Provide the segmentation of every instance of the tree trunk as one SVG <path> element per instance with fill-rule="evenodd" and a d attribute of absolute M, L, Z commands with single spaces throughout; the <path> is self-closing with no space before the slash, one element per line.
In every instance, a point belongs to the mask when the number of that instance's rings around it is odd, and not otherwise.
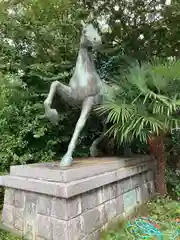
<path fill-rule="evenodd" d="M 151 153 L 152 153 L 156 160 L 156 167 L 155 180 L 156 190 L 162 197 L 166 195 L 167 192 L 165 178 L 165 174 L 166 162 L 165 157 L 164 140 L 164 136 L 162 135 L 158 135 L 160 136 L 150 136 L 149 139 L 149 144 Z"/>

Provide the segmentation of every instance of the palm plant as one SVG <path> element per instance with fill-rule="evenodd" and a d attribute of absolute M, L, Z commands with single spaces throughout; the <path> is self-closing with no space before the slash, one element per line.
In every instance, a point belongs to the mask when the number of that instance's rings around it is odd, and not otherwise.
<path fill-rule="evenodd" d="M 180 61 L 176 62 L 162 63 L 158 65 L 153 62 L 151 63 L 145 63 L 141 66 L 136 65 L 130 68 L 127 74 L 119 80 L 117 76 L 114 77 L 117 86 L 114 98 L 106 98 L 102 105 L 97 108 L 98 112 L 102 115 L 106 116 L 106 121 L 111 127 L 106 132 L 120 143 L 127 141 L 131 141 L 136 138 L 138 138 L 142 141 L 147 142 L 148 136 L 151 134 L 159 135 L 160 132 L 166 132 L 179 126 L 179 118 L 174 113 L 180 108 L 180 92 L 178 92 L 178 85 L 180 87 Z"/>
<path fill-rule="evenodd" d="M 125 75 L 119 79 L 118 76 L 114 76 L 115 83 L 118 87 L 113 98 L 106 98 L 102 105 L 97 109 L 100 114 L 105 116 L 106 122 L 109 127 L 106 134 L 107 134 L 119 143 L 130 142 L 136 139 L 138 139 L 143 142 L 147 142 L 150 136 L 159 136 L 163 133 L 167 133 L 180 125 L 180 120 L 176 113 L 180 106 L 180 92 L 177 90 L 180 89 L 180 61 L 161 61 L 153 60 L 152 62 L 144 63 L 141 66 L 137 65 L 130 67 Z"/>

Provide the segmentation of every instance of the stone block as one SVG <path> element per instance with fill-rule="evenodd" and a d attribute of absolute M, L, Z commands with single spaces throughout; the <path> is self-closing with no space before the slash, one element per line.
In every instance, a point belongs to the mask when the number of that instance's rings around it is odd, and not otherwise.
<path fill-rule="evenodd" d="M 116 214 L 119 215 L 123 213 L 124 212 L 124 208 L 123 195 L 118 196 L 115 200 L 116 205 L 115 203 L 116 210 Z"/>
<path fill-rule="evenodd" d="M 53 198 L 47 195 L 39 195 L 37 203 L 37 213 L 44 215 L 49 216 L 51 215 L 52 207 L 52 200 Z"/>
<path fill-rule="evenodd" d="M 117 205 L 116 199 L 112 199 L 114 200 L 111 200 L 105 203 L 105 212 L 106 218 L 108 222 L 112 220 L 117 214 L 117 208 L 116 203 Z"/>
<path fill-rule="evenodd" d="M 149 200 L 154 196 L 155 192 L 154 182 L 152 180 L 151 182 L 145 183 L 140 187 L 138 188 L 136 188 L 137 200 L 137 204 L 141 204 Z"/>
<path fill-rule="evenodd" d="M 148 171 L 150 169 L 150 165 L 147 161 L 146 163 L 140 164 L 139 165 L 139 169 L 138 173 L 145 172 L 143 171 Z"/>
<path fill-rule="evenodd" d="M 98 195 L 99 193 L 99 203 L 103 203 L 112 199 L 116 198 L 117 194 L 117 187 L 116 183 L 112 183 L 114 184 L 109 184 L 102 187 L 99 192 Z"/>
<path fill-rule="evenodd" d="M 91 177 L 92 178 L 85 178 L 79 181 L 75 181 L 67 185 L 66 194 L 66 198 L 69 197 L 74 196 L 79 194 L 84 193 L 93 189 L 95 189 L 112 183 L 116 181 L 116 171 L 112 171 L 114 172 L 108 172 L 104 174 L 99 175 Z"/>
<path fill-rule="evenodd" d="M 150 191 L 150 186 L 145 183 L 145 185 L 144 183 L 141 187 L 141 196 L 142 202 L 145 202 L 149 200 L 150 199 L 151 189 Z"/>
<path fill-rule="evenodd" d="M 24 239 L 30 240 L 34 240 L 35 238 L 35 229 L 36 225 L 34 221 L 25 219 L 24 223 L 23 232 Z"/>
<path fill-rule="evenodd" d="M 100 191 L 100 187 L 99 189 L 92 190 L 86 193 L 82 194 L 81 199 L 82 208 L 82 212 L 86 211 L 87 210 L 91 209 L 99 205 L 100 201 L 99 200 L 99 194 L 102 194 L 98 191 Z"/>
<path fill-rule="evenodd" d="M 154 179 L 154 175 L 153 171 L 149 170 L 146 174 L 147 183 L 148 182 L 155 180 Z"/>
<path fill-rule="evenodd" d="M 147 200 L 151 199 L 154 195 L 155 191 L 155 188 L 154 183 L 152 180 L 151 182 L 147 182 L 145 185 L 144 183 L 145 187 L 146 189 L 147 187 L 147 196 L 148 194 L 147 198 L 149 198 Z"/>
<path fill-rule="evenodd" d="M 0 185 L 4 186 L 18 189 L 26 191 L 30 191 L 35 192 L 39 194 L 46 194 L 52 196 L 65 198 L 69 198 L 86 192 L 112 183 L 134 175 L 141 172 L 146 171 L 150 168 L 150 164 L 147 160 L 140 163 L 140 158 L 138 161 L 132 160 L 125 161 L 125 166 L 123 167 L 117 161 L 115 165 L 109 161 L 108 165 L 109 171 L 105 171 L 105 169 L 101 164 L 102 168 L 101 171 L 96 175 L 88 175 L 91 169 L 97 169 L 97 165 L 100 168 L 99 161 L 95 161 L 94 163 L 86 161 L 89 165 L 78 167 L 78 165 L 74 165 L 74 167 L 69 168 L 61 169 L 61 175 L 58 165 L 53 170 L 53 166 L 49 166 L 45 163 L 34 166 L 28 166 L 28 172 L 32 171 L 31 178 L 24 177 L 24 174 L 16 176 L 17 172 L 11 171 L 10 176 L 0 176 Z M 72 182 L 72 180 L 65 179 L 68 181 L 63 180 L 62 175 L 67 176 L 67 172 L 71 173 L 71 176 L 75 176 L 77 175 L 72 173 L 78 173 L 82 172 L 83 167 L 89 168 L 85 172 L 86 174 L 80 179 L 76 180 L 76 176 Z M 42 171 L 47 170 L 47 175 L 50 169 L 52 170 L 50 175 L 54 176 L 52 175 L 55 170 L 57 179 L 53 181 L 51 181 L 48 176 L 45 180 L 41 179 Z M 17 167 L 17 166 L 13 169 L 19 169 L 18 174 L 25 171 L 26 167 Z M 39 178 L 33 176 L 33 172 L 36 167 L 36 175 L 40 169 Z M 145 159 L 144 155 L 141 160 Z M 137 161 L 139 163 L 136 166 Z"/>
<path fill-rule="evenodd" d="M 126 159 L 128 158 L 110 157 L 104 157 L 99 160 L 99 158 L 78 159 L 74 159 L 72 166 L 64 169 L 59 167 L 59 162 L 51 162 L 31 164 L 25 165 L 11 166 L 10 175 L 27 178 L 32 179 L 39 179 L 46 180 L 54 182 L 61 182 L 65 183 L 99 175 L 105 173 L 122 168 L 126 168 L 133 165 L 137 165 L 143 162 L 149 161 L 150 157 L 148 156 L 138 156 L 132 160 L 132 158 Z"/>
<path fill-rule="evenodd" d="M 82 215 L 83 220 L 84 224 L 84 228 L 85 234 L 89 234 L 98 229 L 102 226 L 102 221 L 101 212 L 98 208 L 94 208 L 94 209 L 84 212 Z"/>
<path fill-rule="evenodd" d="M 137 165 L 133 165 L 127 168 L 118 169 L 116 172 L 116 181 L 120 180 L 133 176 L 137 174 L 148 170 L 149 168 L 149 163 L 147 162 L 145 163 L 144 163 Z"/>
<path fill-rule="evenodd" d="M 3 224 L 4 224 L 11 227 L 12 226 L 14 225 L 14 207 L 9 205 L 4 204 L 2 214 L 2 220 Z"/>
<path fill-rule="evenodd" d="M 84 224 L 85 224 L 82 217 L 78 216 L 80 217 L 77 217 L 68 221 L 68 233 L 67 231 L 68 236 L 67 239 L 69 240 L 73 239 L 74 240 L 82 240 L 85 236 L 84 228 Z M 63 238 L 62 240 L 64 240 Z"/>
<path fill-rule="evenodd" d="M 29 219 L 33 220 L 31 219 L 35 220 L 36 216 L 37 208 L 37 200 L 38 198 L 36 193 L 32 193 L 28 192 L 25 195 L 25 205 L 24 214 L 26 219 Z"/>
<path fill-rule="evenodd" d="M 37 203 L 38 195 L 35 193 L 30 192 L 26 192 L 25 195 L 25 200 L 24 217 L 24 227 L 23 231 L 24 233 L 25 239 L 32 240 L 36 239 L 35 238 L 36 219 L 37 213 Z"/>
<path fill-rule="evenodd" d="M 51 196 L 62 197 L 66 197 L 64 198 L 70 197 L 67 188 L 68 190 L 68 186 L 59 183 L 46 181 L 34 179 L 29 179 L 21 177 L 9 176 L 5 175 L 7 176 L 0 176 L 0 185 L 3 186 L 21 190 L 26 191 L 50 195 Z M 70 190 L 72 185 L 70 183 Z"/>
<path fill-rule="evenodd" d="M 68 238 L 67 230 L 68 232 L 67 223 L 66 221 L 63 221 L 52 218 L 53 230 L 53 240 L 68 240 L 67 236 Z"/>
<path fill-rule="evenodd" d="M 132 209 L 136 206 L 137 202 L 137 201 L 136 197 L 137 199 L 136 190 L 134 189 L 130 191 L 123 194 L 123 196 L 124 208 L 125 212 L 130 210 L 131 209 Z"/>
<path fill-rule="evenodd" d="M 14 206 L 17 208 L 24 208 L 25 199 L 24 198 L 24 192 L 20 190 L 17 190 L 16 188 L 14 195 Z"/>
<path fill-rule="evenodd" d="M 102 226 L 107 223 L 107 218 L 105 212 L 105 204 L 100 204 L 102 205 L 98 206 L 98 208 L 100 212 L 100 221 Z"/>
<path fill-rule="evenodd" d="M 117 196 L 118 196 L 126 192 L 127 192 L 132 189 L 132 182 L 131 178 L 126 178 L 122 180 L 117 182 Z"/>
<path fill-rule="evenodd" d="M 148 200 L 152 195 L 152 191 L 150 182 L 147 182 L 146 185 L 147 190 L 148 194 Z"/>
<path fill-rule="evenodd" d="M 142 185 L 147 182 L 146 177 L 146 172 L 144 172 L 140 173 L 141 186 Z"/>
<path fill-rule="evenodd" d="M 143 203 L 143 201 L 141 193 L 142 189 L 141 191 L 141 187 L 138 187 L 134 190 L 136 190 L 136 194 L 137 204 L 139 205 Z"/>
<path fill-rule="evenodd" d="M 149 184 L 150 184 L 151 192 L 151 196 L 152 198 L 155 194 L 155 186 L 154 181 L 150 181 Z"/>
<path fill-rule="evenodd" d="M 6 188 L 5 192 L 4 203 L 8 205 L 14 205 L 14 197 L 15 189 L 10 188 Z"/>
<path fill-rule="evenodd" d="M 23 232 L 23 224 L 24 210 L 19 208 L 15 208 L 14 211 L 14 225 L 15 229 L 21 232 Z"/>
<path fill-rule="evenodd" d="M 141 178 L 141 174 L 136 174 L 138 175 L 135 175 L 131 177 L 132 189 L 136 188 L 141 186 L 142 183 Z"/>
<path fill-rule="evenodd" d="M 46 240 L 52 240 L 53 238 L 52 239 L 53 233 L 53 226 L 52 219 L 49 217 L 38 214 L 37 216 L 36 223 L 36 236 L 43 238 Z"/>
<path fill-rule="evenodd" d="M 67 220 L 73 218 L 77 216 L 82 212 L 81 207 L 81 198 L 78 196 L 73 197 L 68 199 L 58 198 L 53 198 L 52 203 L 52 207 L 51 216 L 54 218 L 61 220 Z"/>
<path fill-rule="evenodd" d="M 150 170 L 143 172 L 141 175 L 141 183 L 146 183 L 154 180 L 154 174 L 152 170 Z"/>

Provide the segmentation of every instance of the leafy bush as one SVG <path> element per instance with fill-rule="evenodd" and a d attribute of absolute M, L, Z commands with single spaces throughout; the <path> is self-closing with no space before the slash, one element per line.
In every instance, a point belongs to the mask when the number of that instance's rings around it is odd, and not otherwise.
<path fill-rule="evenodd" d="M 167 188 L 170 195 L 175 199 L 179 201 L 180 201 L 180 171 L 176 170 L 175 172 L 173 168 L 168 167 L 166 170 L 166 178 Z"/>
<path fill-rule="evenodd" d="M 44 110 L 43 105 L 44 95 L 34 91 L 26 86 L 28 85 L 23 83 L 19 76 L 15 75 L 5 75 L 1 74 L 1 84 L 0 88 L 1 94 L 0 123 L 0 155 L 1 159 L 0 166 L 0 170 L 3 171 L 7 169 L 12 164 L 20 164 L 37 162 L 42 161 L 51 161 L 55 154 L 62 154 L 66 150 L 67 144 L 72 133 L 72 126 L 69 131 L 68 128 L 74 120 L 70 121 L 66 124 L 69 112 L 60 115 L 60 123 L 58 127 L 53 126 L 48 120 L 44 118 Z M 70 116 L 74 116 L 77 114 L 76 112 Z"/>
<path fill-rule="evenodd" d="M 0 239 L 3 240 L 24 240 L 22 238 L 18 237 L 6 232 L 7 231 L 0 230 Z"/>
<path fill-rule="evenodd" d="M 174 199 L 180 200 L 180 130 L 179 128 L 177 129 L 173 129 L 169 135 L 166 139 L 165 146 L 166 160 L 167 158 L 166 165 L 166 177 L 167 189 L 170 196 Z"/>
<path fill-rule="evenodd" d="M 53 141 L 53 137 L 49 142 L 48 140 L 48 136 L 46 136 L 47 143 L 43 137 L 47 134 L 48 128 L 50 128 L 46 122 L 42 117 L 43 113 L 43 105 L 37 101 L 38 97 L 36 93 L 30 92 L 26 85 L 24 84 L 18 76 L 14 75 L 1 75 L 1 81 L 3 81 L 0 88 L 1 94 L 0 122 L 0 147 L 1 167 L 1 171 L 6 170 L 10 164 L 22 164 L 26 162 L 33 162 L 41 159 L 46 160 L 54 155 L 54 151 L 49 149 L 53 147 L 56 142 Z"/>

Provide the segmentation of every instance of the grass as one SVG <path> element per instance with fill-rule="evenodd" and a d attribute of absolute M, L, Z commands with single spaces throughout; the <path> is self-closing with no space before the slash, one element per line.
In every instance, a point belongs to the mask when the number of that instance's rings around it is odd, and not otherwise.
<path fill-rule="evenodd" d="M 22 238 L 17 237 L 3 230 L 0 230 L 0 240 L 22 240 Z"/>
<path fill-rule="evenodd" d="M 173 239 L 180 240 L 180 203 L 179 203 L 168 198 L 164 199 L 157 199 L 153 201 L 149 202 L 142 207 L 136 210 L 136 211 L 132 217 L 128 220 L 121 221 L 116 224 L 112 226 L 107 230 L 102 233 L 101 240 L 125 240 L 123 239 L 132 240 L 137 240 L 144 239 L 153 240 L 157 239 L 158 240 L 166 240 Z M 139 237 L 134 233 L 130 233 L 130 231 L 126 231 L 127 227 L 127 224 L 131 221 L 134 225 L 134 219 L 142 216 L 151 218 L 157 222 L 158 223 L 153 225 L 160 230 L 163 236 L 163 238 L 158 238 L 154 236 L 149 237 L 145 238 Z M 179 236 L 176 238 L 172 238 L 171 239 L 172 233 L 173 235 L 178 228 Z M 142 231 L 141 233 L 138 229 L 138 235 L 143 236 Z M 179 222 L 178 224 L 176 223 Z"/>

